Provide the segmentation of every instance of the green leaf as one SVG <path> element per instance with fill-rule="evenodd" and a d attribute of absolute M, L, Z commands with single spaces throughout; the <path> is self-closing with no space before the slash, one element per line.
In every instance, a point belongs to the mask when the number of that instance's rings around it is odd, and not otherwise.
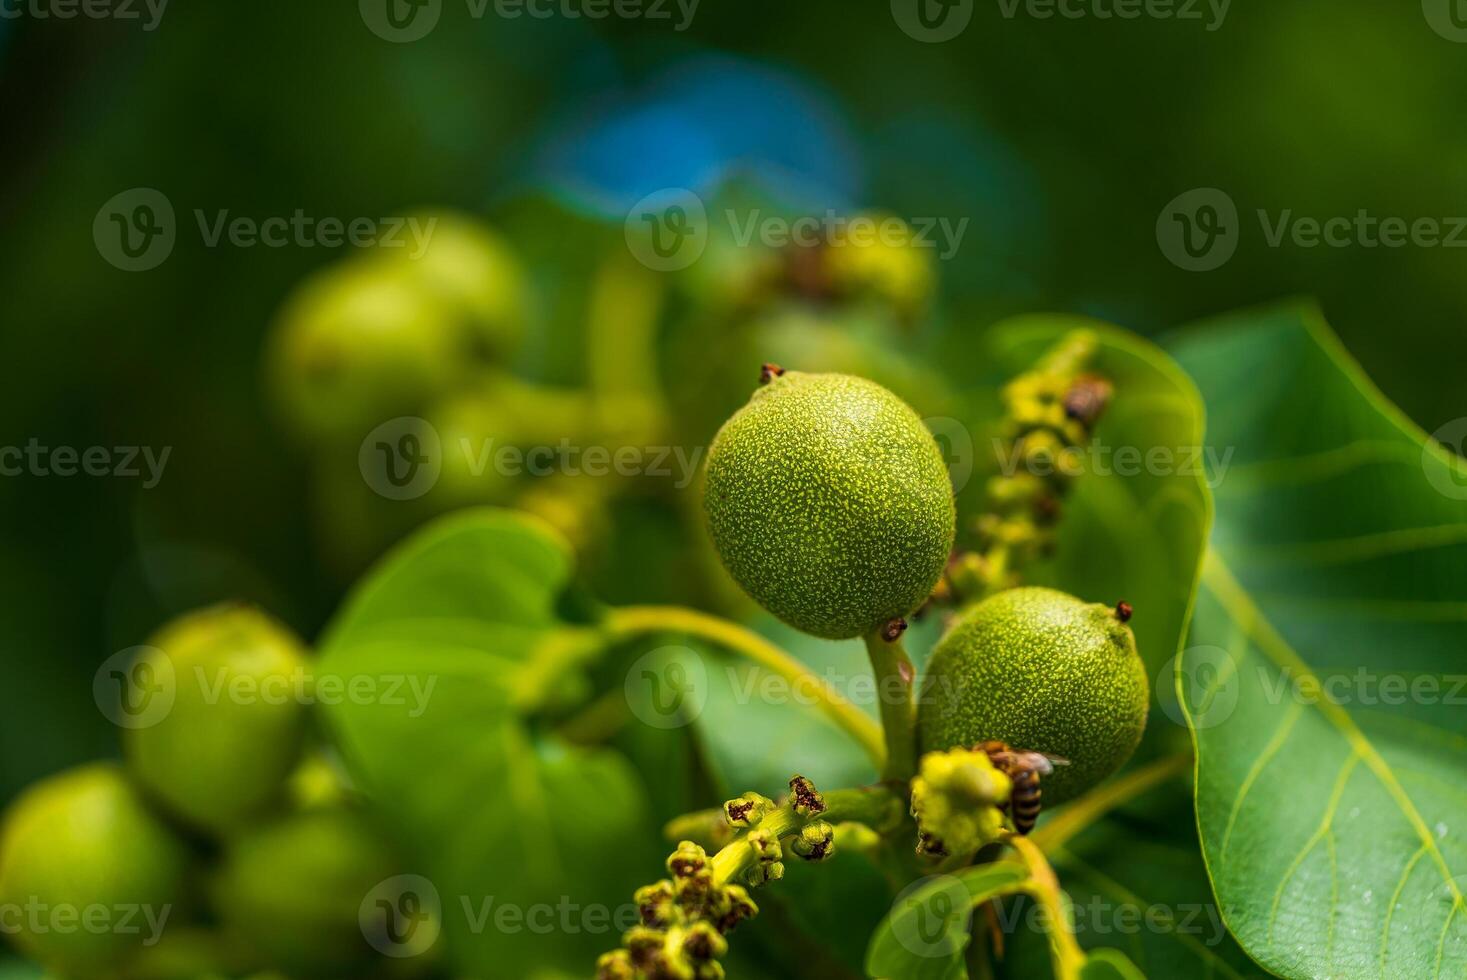
<path fill-rule="evenodd" d="M 970 940 L 970 926 L 973 908 L 991 899 L 1020 891 L 1029 879 L 1027 869 L 1013 861 L 1000 861 L 921 879 L 898 895 L 892 909 L 871 937 L 865 967 L 869 976 L 902 980 L 956 980 L 967 976 L 962 955 Z"/>
<path fill-rule="evenodd" d="M 1184 779 L 1174 778 L 1133 799 L 1051 851 L 1051 861 L 1072 903 L 1076 938 L 1083 948 L 1098 954 L 1110 946 L 1122 949 L 1139 973 L 1157 978 L 1212 977 L 1222 980 L 1264 976 L 1226 931 L 1199 849 L 1190 785 Z M 1049 937 L 1030 919 L 1028 910 L 1010 909 L 1007 902 L 1000 922 L 1005 925 L 1006 954 L 1000 974 L 1006 978 L 1030 978 L 1049 974 Z M 1035 841 L 1050 848 L 1041 832 Z"/>
<path fill-rule="evenodd" d="M 1212 445 L 1234 453 L 1217 487 L 1217 523 L 1190 640 L 1177 676 L 1178 693 L 1193 729 L 1198 759 L 1196 806 L 1206 860 L 1229 926 L 1247 951 L 1268 969 L 1285 976 L 1462 976 L 1467 969 L 1467 918 L 1462 909 L 1467 870 L 1462 821 L 1467 775 L 1467 716 L 1453 687 L 1462 674 L 1467 556 L 1467 469 L 1427 439 L 1374 389 L 1312 309 L 1286 308 L 1218 323 L 1182 338 L 1173 349 L 1207 397 Z"/>
<path fill-rule="evenodd" d="M 386 558 L 353 593 L 324 639 L 320 679 L 349 692 L 354 682 L 382 697 L 343 697 L 327 705 L 329 723 L 360 781 L 393 822 L 415 863 L 408 871 L 427 877 L 437 889 L 450 956 L 461 970 L 492 975 L 528 975 L 533 969 L 559 965 L 582 972 L 598 951 L 617 947 L 629 893 L 655 865 L 639 779 L 618 753 L 571 748 L 535 730 L 529 715 L 557 691 L 557 680 L 596 652 L 593 632 L 561 622 L 555 608 L 572 571 L 566 545 L 536 521 L 504 511 L 476 510 L 433 523 Z M 532 923 L 553 921 L 554 941 Z M 517 907 L 517 918 L 483 919 Z"/>

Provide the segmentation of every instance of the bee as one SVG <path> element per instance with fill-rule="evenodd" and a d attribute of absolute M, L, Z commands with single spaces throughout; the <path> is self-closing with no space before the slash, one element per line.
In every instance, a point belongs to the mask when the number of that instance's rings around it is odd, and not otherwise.
<path fill-rule="evenodd" d="M 1010 800 L 1008 805 L 1016 833 L 1026 836 L 1036 823 L 1041 809 L 1040 777 L 1053 773 L 1055 765 L 1069 765 L 1068 759 L 1032 751 L 1015 749 L 1000 740 L 987 740 L 977 748 L 985 752 L 996 769 L 1008 776 L 1012 784 Z"/>
<path fill-rule="evenodd" d="M 1066 417 L 1081 424 L 1087 431 L 1093 429 L 1110 401 L 1113 391 L 1111 384 L 1105 379 L 1087 375 L 1078 378 L 1062 399 Z"/>

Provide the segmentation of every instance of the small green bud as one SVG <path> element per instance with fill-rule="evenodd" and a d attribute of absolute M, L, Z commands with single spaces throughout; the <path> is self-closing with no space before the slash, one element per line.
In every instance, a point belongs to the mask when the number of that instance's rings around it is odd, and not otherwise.
<path fill-rule="evenodd" d="M 676 893 L 672 882 L 663 880 L 639 889 L 634 893 L 634 901 L 638 908 L 643 925 L 656 928 L 666 928 L 679 920 L 681 916 L 676 904 Z"/>
<path fill-rule="evenodd" d="M 676 878 L 690 878 L 707 868 L 707 855 L 704 849 L 691 841 L 681 841 L 676 850 L 667 860 L 667 869 Z"/>
<path fill-rule="evenodd" d="M 803 776 L 797 775 L 790 779 L 791 800 L 794 810 L 800 816 L 808 818 L 824 812 L 827 808 L 822 796 L 816 790 L 812 782 Z"/>
<path fill-rule="evenodd" d="M 745 881 L 752 887 L 759 887 L 771 881 L 783 879 L 785 868 L 781 861 L 758 862 L 746 872 Z"/>
<path fill-rule="evenodd" d="M 635 980 L 636 972 L 630 953 L 624 949 L 619 949 L 602 955 L 597 961 L 596 968 L 595 980 Z"/>
<path fill-rule="evenodd" d="M 696 969 L 695 980 L 724 980 L 725 972 L 722 964 L 714 960 L 703 963 L 699 963 Z"/>
<path fill-rule="evenodd" d="M 666 935 L 662 930 L 640 925 L 631 928 L 623 935 L 623 943 L 634 965 L 644 970 L 655 956 L 664 949 Z"/>
<path fill-rule="evenodd" d="M 819 862 L 828 858 L 833 854 L 835 832 L 832 825 L 824 821 L 816 821 L 805 826 L 791 844 L 793 852 L 808 861 Z"/>
<path fill-rule="evenodd" d="M 778 837 L 769 831 L 757 829 L 752 831 L 747 835 L 746 840 L 753 850 L 758 861 L 765 864 L 780 861 L 783 855 Z"/>
<path fill-rule="evenodd" d="M 681 951 L 695 961 L 704 962 L 722 957 L 728 950 L 727 940 L 710 924 L 705 922 L 698 922 L 689 927 L 681 943 Z"/>
<path fill-rule="evenodd" d="M 765 815 L 777 806 L 773 801 L 755 792 L 748 792 L 738 798 L 725 802 L 724 811 L 730 824 L 736 827 L 747 828 L 758 824 Z"/>

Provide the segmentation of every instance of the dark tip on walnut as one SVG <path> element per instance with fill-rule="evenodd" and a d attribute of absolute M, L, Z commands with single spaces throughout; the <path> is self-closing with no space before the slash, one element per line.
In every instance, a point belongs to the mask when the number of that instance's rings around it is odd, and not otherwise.
<path fill-rule="evenodd" d="M 907 621 L 903 618 L 899 617 L 890 621 L 883 627 L 881 635 L 886 642 L 895 642 L 908 627 Z"/>
<path fill-rule="evenodd" d="M 767 385 L 775 378 L 779 377 L 785 374 L 785 369 L 779 365 L 771 362 L 761 365 L 760 382 L 761 385 Z"/>
<path fill-rule="evenodd" d="M 1115 608 L 1115 614 L 1117 619 L 1122 623 L 1128 623 L 1131 619 L 1133 615 L 1133 608 L 1129 602 L 1123 600 L 1118 602 Z"/>

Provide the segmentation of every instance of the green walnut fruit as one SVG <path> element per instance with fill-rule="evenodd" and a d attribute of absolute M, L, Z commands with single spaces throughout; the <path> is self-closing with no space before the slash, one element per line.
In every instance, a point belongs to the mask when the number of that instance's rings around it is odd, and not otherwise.
<path fill-rule="evenodd" d="M 165 698 L 171 690 L 173 704 L 154 723 L 123 732 L 128 765 L 146 790 L 180 818 L 202 830 L 223 834 L 259 816 L 282 798 L 286 780 L 300 759 L 308 723 L 309 675 L 305 650 L 295 634 L 255 608 L 230 603 L 197 611 L 171 622 L 149 641 L 131 675 L 153 679 Z"/>
<path fill-rule="evenodd" d="M 507 244 L 484 225 L 467 216 L 451 212 L 431 212 L 413 218 L 422 235 L 421 244 L 409 238 L 402 247 L 381 250 L 383 256 L 405 262 L 407 269 L 427 288 L 435 292 L 455 314 L 473 353 L 485 361 L 504 362 L 516 351 L 527 327 L 529 299 L 525 273 Z"/>
<path fill-rule="evenodd" d="M 708 455 L 704 502 L 714 543 L 729 572 L 754 599 L 788 624 L 816 636 L 837 639 L 868 635 L 921 606 L 939 579 L 954 542 L 955 524 L 953 492 L 939 447 L 916 413 L 890 391 L 870 381 L 848 375 L 789 372 L 772 378 L 719 430 Z"/>
<path fill-rule="evenodd" d="M 362 976 L 375 953 L 363 933 L 359 918 L 361 906 L 375 887 L 399 872 L 388 845 L 363 812 L 341 806 L 295 814 L 258 827 L 230 841 L 210 893 L 225 933 L 264 962 L 296 978 Z"/>
<path fill-rule="evenodd" d="M 364 260 L 341 263 L 317 274 L 298 289 L 279 316 L 268 355 L 268 371 L 275 398 L 287 423 L 307 440 L 342 439 L 356 443 L 381 422 L 418 411 L 431 397 L 451 387 L 460 376 L 464 360 L 461 328 L 453 307 L 441 296 L 428 288 L 403 263 Z"/>
<path fill-rule="evenodd" d="M 182 917 L 188 856 L 185 845 L 150 811 L 119 766 L 96 763 L 53 776 L 29 788 L 11 805 L 0 834 L 0 907 L 5 913 L 4 929 L 26 954 L 64 976 L 116 978 L 131 959 L 159 939 L 170 922 Z"/>
<path fill-rule="evenodd" d="M 479 377 L 476 384 L 443 400 L 426 415 L 440 437 L 443 461 L 441 475 L 434 489 L 435 505 L 442 508 L 482 503 L 499 504 L 510 501 L 528 482 L 544 480 L 576 466 L 580 457 L 570 454 L 595 443 L 593 431 L 594 405 L 582 392 L 531 383 L 498 371 Z"/>
<path fill-rule="evenodd" d="M 1129 607 L 1090 604 L 1053 589 L 1030 587 L 1004 591 L 975 606 L 941 639 L 930 660 L 918 718 L 923 752 L 973 746 L 995 738 L 1013 747 L 1067 759 L 1040 780 L 1045 805 L 1056 804 L 1080 795 L 1119 769 L 1131 756 L 1143 734 L 1149 701 L 1148 677 L 1128 625 Z"/>

